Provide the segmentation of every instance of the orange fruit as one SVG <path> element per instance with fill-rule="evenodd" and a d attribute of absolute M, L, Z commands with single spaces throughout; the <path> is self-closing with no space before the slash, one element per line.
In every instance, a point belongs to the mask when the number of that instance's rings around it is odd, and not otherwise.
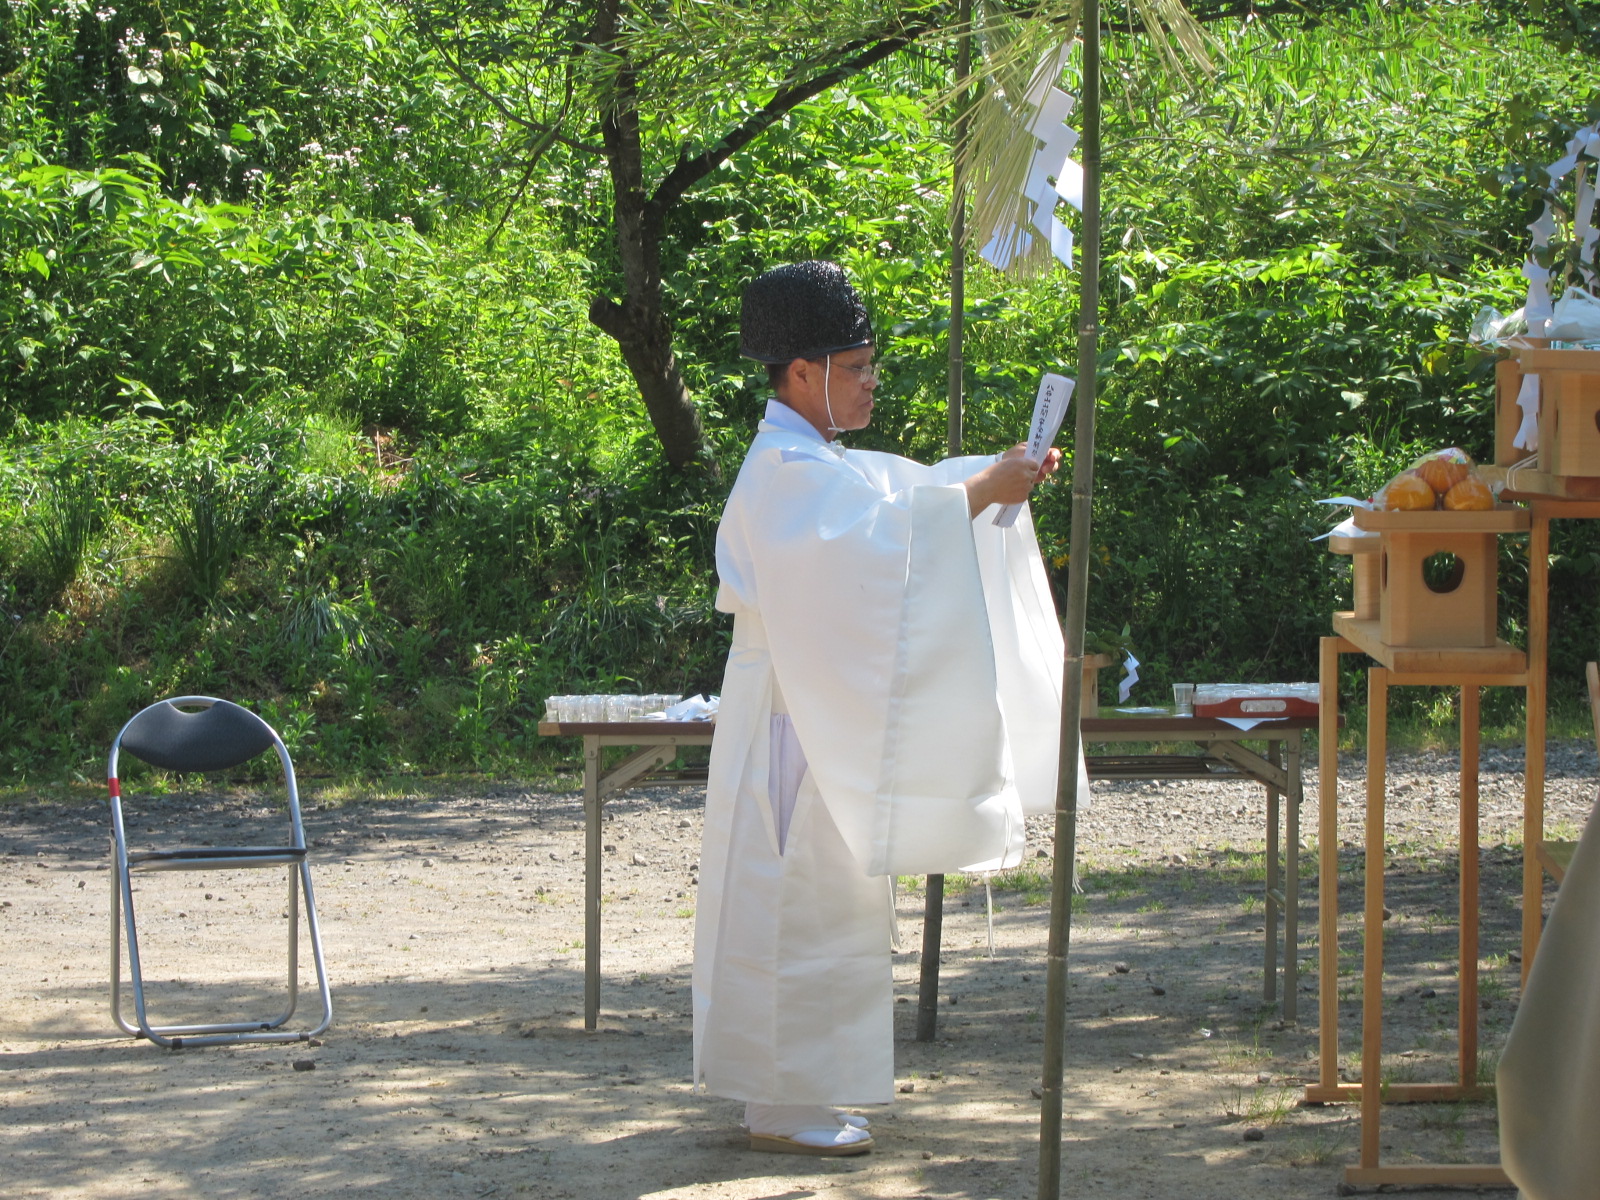
<path fill-rule="evenodd" d="M 1494 499 L 1488 487 L 1477 478 L 1469 475 L 1459 481 L 1446 492 L 1443 498 L 1443 505 L 1445 509 L 1453 511 L 1485 511 L 1494 508 Z"/>
<path fill-rule="evenodd" d="M 1415 469 L 1436 493 L 1442 495 L 1468 476 L 1472 467 L 1471 459 L 1458 449 L 1452 448 L 1437 452 L 1418 463 Z"/>
<path fill-rule="evenodd" d="M 1416 470 L 1408 470 L 1396 476 L 1384 489 L 1382 494 L 1383 508 L 1390 510 L 1411 511 L 1430 510 L 1436 507 L 1436 492 Z"/>

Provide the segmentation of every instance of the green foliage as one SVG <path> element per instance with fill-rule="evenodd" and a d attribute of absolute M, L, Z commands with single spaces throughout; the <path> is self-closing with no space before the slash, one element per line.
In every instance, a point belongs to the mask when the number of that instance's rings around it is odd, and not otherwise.
<path fill-rule="evenodd" d="M 93 474 L 81 469 L 77 471 L 64 471 L 56 481 L 46 483 L 34 502 L 34 520 L 29 531 L 31 540 L 32 574 L 45 596 L 55 596 L 75 579 L 100 523 L 101 502 Z"/>
<path fill-rule="evenodd" d="M 252 515 L 250 497 L 218 476 L 216 465 L 207 459 L 194 472 L 178 478 L 166 524 L 192 596 L 205 603 L 217 598 L 232 566 L 244 547 L 246 529 Z"/>
<path fill-rule="evenodd" d="M 589 299 L 616 284 L 607 178 L 577 149 L 552 147 L 528 181 L 528 202 L 498 227 L 525 141 L 382 5 L 211 1 L 182 14 L 31 1 L 0 14 L 5 149 L 0 152 L 0 683 L 0 770 L 25 779 L 91 771 L 116 727 L 143 703 L 184 691 L 230 695 L 255 704 L 311 770 L 512 769 L 550 751 L 534 731 L 548 693 L 716 689 L 728 630 L 713 608 L 715 522 L 765 389 L 736 351 L 736 294 L 772 261 L 822 255 L 843 260 L 871 306 L 885 370 L 875 425 L 853 444 L 937 458 L 945 446 L 948 154 L 930 98 L 949 84 L 943 47 L 887 63 L 797 108 L 669 212 L 662 268 L 681 361 L 721 474 L 666 469 L 617 349 L 588 323 Z M 1110 39 L 1099 445 L 1092 545 L 1069 548 L 1067 488 L 1045 488 L 1033 507 L 1052 576 L 1063 586 L 1070 552 L 1091 555 L 1091 626 L 1135 647 L 1151 695 L 1172 679 L 1310 678 L 1329 611 L 1346 605 L 1343 563 L 1309 540 L 1332 522 L 1319 497 L 1372 490 L 1422 451 L 1448 444 L 1488 451 L 1491 364 L 1464 337 L 1479 305 L 1514 308 L 1540 167 L 1560 153 L 1589 64 L 1508 28 L 1486 41 L 1477 5 L 1377 6 L 1315 26 L 1216 27 L 1226 52 L 1216 81 L 1182 83 L 1146 42 Z M 1076 371 L 1075 281 L 1064 272 L 1021 284 L 974 266 L 967 296 L 965 451 L 989 454 L 1020 435 L 1040 369 Z M 648 85 L 670 99 L 650 144 L 676 147 L 696 121 L 746 112 L 773 80 L 714 92 L 733 61 L 779 62 L 763 39 L 811 28 L 815 13 L 783 6 L 732 33 L 726 62 L 679 55 Z M 1558 523 L 1551 566 L 1553 692 L 1594 649 L 1600 539 L 1587 522 Z M 1525 622 L 1526 554 L 1504 538 L 1502 614 L 1513 639 Z M 680 7 L 652 38 L 706 37 L 705 12 Z"/>

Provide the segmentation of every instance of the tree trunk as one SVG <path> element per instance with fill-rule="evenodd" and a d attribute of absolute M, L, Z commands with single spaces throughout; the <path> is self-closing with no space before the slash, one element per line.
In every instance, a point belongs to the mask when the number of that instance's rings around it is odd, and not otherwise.
<path fill-rule="evenodd" d="M 703 446 L 703 432 L 698 413 L 693 405 L 672 349 L 672 326 L 665 314 L 659 280 L 643 296 L 631 290 L 622 305 L 604 296 L 593 298 L 589 312 L 590 321 L 618 343 L 625 361 L 637 385 L 653 427 L 670 465 L 683 468 L 696 458 Z"/>
<path fill-rule="evenodd" d="M 670 466 L 686 467 L 704 448 L 703 430 L 672 349 L 673 328 L 665 310 L 660 261 L 663 209 L 645 193 L 635 69 L 616 45 L 616 4 L 603 2 L 597 14 L 594 44 L 610 47 L 619 57 L 615 90 L 601 116 L 602 141 L 613 186 L 616 235 L 625 293 L 620 304 L 607 296 L 595 296 L 589 308 L 589 320 L 618 343 Z"/>

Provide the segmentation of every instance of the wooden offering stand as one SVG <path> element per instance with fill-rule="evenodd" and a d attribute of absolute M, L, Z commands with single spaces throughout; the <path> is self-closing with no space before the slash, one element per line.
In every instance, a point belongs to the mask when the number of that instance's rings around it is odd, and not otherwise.
<path fill-rule="evenodd" d="M 1477 1083 L 1478 775 L 1480 689 L 1485 686 L 1522 687 L 1526 693 L 1522 905 L 1522 975 L 1524 983 L 1541 941 L 1544 873 L 1560 881 L 1571 847 L 1544 839 L 1550 526 L 1553 519 L 1600 519 L 1600 351 L 1558 350 L 1533 340 L 1496 366 L 1495 465 L 1478 470 L 1503 501 L 1526 505 L 1480 513 L 1357 513 L 1354 523 L 1380 537 L 1332 538 L 1330 549 L 1354 557 L 1355 608 L 1333 616 L 1334 636 L 1321 639 L 1319 759 L 1319 1081 L 1305 1089 L 1306 1103 L 1359 1100 L 1363 1110 L 1360 1164 L 1346 1169 L 1347 1185 L 1511 1186 L 1499 1165 L 1382 1165 L 1381 1103 L 1483 1098 L 1493 1090 Z M 1452 1084 L 1383 1084 L 1381 1076 L 1385 767 L 1390 686 L 1450 686 L 1460 690 L 1460 967 L 1458 1080 Z M 1337 751 L 1339 655 L 1360 652 L 1381 664 L 1369 669 L 1361 1084 L 1342 1084 L 1338 1077 L 1337 910 Z M 1495 636 L 1495 540 L 1500 533 L 1529 532 L 1528 650 L 1520 652 Z M 1532 453 L 1512 445 L 1523 419 L 1517 402 L 1525 373 L 1540 376 L 1539 451 Z M 1461 572 L 1442 578 L 1420 566 L 1440 551 L 1455 555 Z"/>
<path fill-rule="evenodd" d="M 1483 471 L 1488 482 L 1502 481 L 1512 495 L 1579 500 L 1600 500 L 1600 351 L 1549 349 L 1544 339 L 1529 339 L 1532 344 L 1496 364 L 1495 467 L 1506 469 L 1503 473 Z M 1540 381 L 1537 453 L 1517 448 L 1513 443 L 1522 422 L 1522 410 L 1516 403 L 1524 376 L 1536 373 Z"/>
<path fill-rule="evenodd" d="M 1560 883 L 1573 846 L 1543 838 L 1544 730 L 1547 673 L 1550 524 L 1553 519 L 1600 519 L 1600 351 L 1551 349 L 1545 339 L 1527 339 L 1531 343 L 1496 365 L 1495 467 L 1480 468 L 1480 473 L 1504 500 L 1525 504 L 1531 512 L 1529 559 L 1528 687 L 1529 729 L 1539 728 L 1538 756 L 1530 733 L 1527 773 L 1529 795 L 1536 799 L 1525 807 L 1524 846 L 1533 848 L 1524 858 L 1523 980 L 1527 977 L 1540 934 L 1541 908 L 1528 906 L 1525 898 L 1541 893 L 1544 871 Z M 1530 453 L 1513 445 L 1523 414 L 1516 402 L 1525 373 L 1539 375 L 1538 451 Z"/>
<path fill-rule="evenodd" d="M 1530 512 L 1510 506 L 1483 512 L 1356 512 L 1355 524 L 1379 537 L 1334 538 L 1333 551 L 1354 555 L 1357 608 L 1333 615 L 1334 636 L 1321 639 L 1319 769 L 1319 1081 L 1304 1090 L 1307 1103 L 1360 1100 L 1362 1115 L 1360 1163 L 1346 1170 L 1347 1184 L 1492 1185 L 1509 1182 L 1499 1165 L 1382 1165 L 1380 1152 L 1381 1103 L 1476 1098 L 1486 1094 L 1477 1077 L 1478 847 L 1479 698 L 1481 686 L 1521 686 L 1529 690 L 1525 812 L 1542 814 L 1544 742 L 1542 686 L 1536 704 L 1528 655 L 1495 637 L 1497 536 L 1530 529 Z M 1460 966 L 1458 1079 L 1454 1084 L 1382 1084 L 1385 816 L 1388 688 L 1413 685 L 1457 687 L 1460 691 Z M 1338 1074 L 1337 780 L 1338 656 L 1362 652 L 1382 665 L 1369 669 L 1366 831 L 1365 842 L 1362 1083 L 1341 1084 Z M 1526 871 L 1524 903 L 1537 927 L 1542 881 L 1536 870 L 1531 894 Z M 1431 573 L 1429 561 L 1442 554 L 1455 557 L 1452 570 Z"/>

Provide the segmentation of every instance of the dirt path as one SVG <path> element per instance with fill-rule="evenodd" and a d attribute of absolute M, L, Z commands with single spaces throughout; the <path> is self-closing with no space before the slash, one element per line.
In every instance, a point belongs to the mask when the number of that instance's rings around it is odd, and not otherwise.
<path fill-rule="evenodd" d="M 108 890 L 103 803 L 39 802 L 0 809 L 0 1156 L 4 1197 L 319 1196 L 369 1190 L 387 1198 L 532 1196 L 576 1200 L 1031 1198 L 1035 1193 L 1048 862 L 1037 858 L 996 889 L 995 958 L 988 958 L 982 882 L 953 887 L 947 900 L 940 1033 L 932 1045 L 913 1041 L 922 895 L 903 893 L 896 985 L 898 1103 L 873 1117 L 879 1148 L 866 1158 L 822 1161 L 753 1155 L 742 1148 L 735 1103 L 690 1094 L 689 971 L 701 794 L 691 789 L 635 791 L 612 803 L 607 827 L 604 1019 L 597 1035 L 582 1032 L 582 829 L 578 796 L 505 787 L 467 797 L 315 806 L 306 814 L 337 1014 L 323 1044 L 164 1051 L 113 1034 L 106 1006 Z M 1350 1107 L 1297 1108 L 1300 1085 L 1316 1070 L 1315 856 L 1306 854 L 1301 1024 L 1290 1027 L 1261 1005 L 1261 792 L 1248 784 L 1103 785 L 1082 829 L 1083 884 L 1072 944 L 1065 1195 L 1196 1200 L 1334 1195 L 1358 1140 Z M 1386 1041 L 1395 1078 L 1446 1079 L 1454 1064 L 1454 763 L 1445 755 L 1392 762 L 1391 982 Z M 285 927 L 281 878 L 260 872 L 145 876 L 138 892 L 148 976 L 162 983 L 151 1001 L 168 1018 L 211 1005 L 267 1008 Z M 1483 786 L 1483 1041 L 1492 1054 L 1508 1027 L 1517 995 L 1519 755 L 1488 752 Z M 1384 1139 L 1391 1160 L 1482 1161 L 1496 1154 L 1492 1105 L 1430 1105 L 1391 1110 Z M 1360 761 L 1344 767 L 1342 1061 L 1354 1070 L 1357 1049 Z M 1551 751 L 1550 824 L 1580 826 L 1594 797 L 1595 754 L 1576 744 Z M 242 837 L 214 797 L 155 800 L 149 826 L 173 819 L 222 844 Z M 1030 856 L 1047 847 L 1044 827 L 1031 831 Z"/>

